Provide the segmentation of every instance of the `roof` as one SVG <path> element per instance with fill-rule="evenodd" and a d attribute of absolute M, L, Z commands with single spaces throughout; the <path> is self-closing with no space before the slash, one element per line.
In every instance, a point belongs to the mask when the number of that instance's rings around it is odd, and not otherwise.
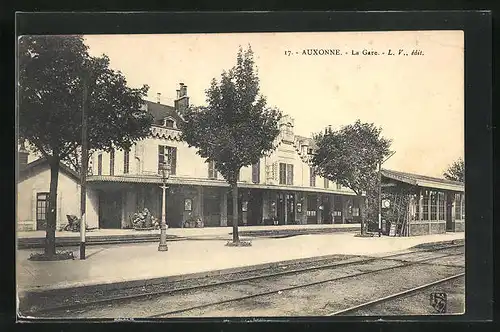
<path fill-rule="evenodd" d="M 317 147 L 316 143 L 314 139 L 310 137 L 307 137 L 299 135 L 295 135 L 295 139 L 302 142 L 303 141 L 307 142 L 310 148 L 317 148 Z"/>
<path fill-rule="evenodd" d="M 24 176 L 29 176 L 34 169 L 45 166 L 49 166 L 46 158 L 40 158 L 30 163 L 28 163 L 24 169 L 20 170 L 20 178 Z M 79 174 L 62 163 L 60 161 L 59 165 L 60 167 L 60 171 L 64 173 L 72 178 L 77 181 L 80 181 L 80 177 Z"/>
<path fill-rule="evenodd" d="M 146 107 L 147 107 L 147 111 L 153 116 L 153 120 L 155 124 L 162 124 L 164 119 L 165 118 L 170 116 L 176 120 L 176 122 L 181 120 L 174 107 L 167 105 L 162 104 L 157 102 L 145 101 Z"/>
<path fill-rule="evenodd" d="M 382 175 L 388 178 L 398 181 L 407 183 L 413 185 L 423 187 L 433 188 L 465 192 L 464 183 L 440 178 L 433 177 L 412 173 L 403 172 L 385 169 L 382 169 Z"/>

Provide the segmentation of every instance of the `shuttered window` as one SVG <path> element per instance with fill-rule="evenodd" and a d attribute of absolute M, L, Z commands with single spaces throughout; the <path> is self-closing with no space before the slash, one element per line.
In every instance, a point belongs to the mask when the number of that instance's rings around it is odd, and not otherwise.
<path fill-rule="evenodd" d="M 129 172 L 129 157 L 130 151 L 128 150 L 124 150 L 124 174 L 128 174 Z"/>
<path fill-rule="evenodd" d="M 215 162 L 213 161 L 209 161 L 208 164 L 208 178 L 211 179 L 217 179 L 217 172 L 215 166 Z"/>
<path fill-rule="evenodd" d="M 257 163 L 252 165 L 252 182 L 256 184 L 260 183 L 260 159 Z"/>
<path fill-rule="evenodd" d="M 310 185 L 311 187 L 315 187 L 316 185 L 316 173 L 313 167 L 310 167 Z"/>
<path fill-rule="evenodd" d="M 279 184 L 286 184 L 286 164 L 284 163 L 280 163 L 279 166 Z"/>
<path fill-rule="evenodd" d="M 115 151 L 114 149 L 110 151 L 110 172 L 109 172 L 112 177 L 114 175 L 115 161 Z"/>
<path fill-rule="evenodd" d="M 287 175 L 286 184 L 289 185 L 293 185 L 293 165 L 291 164 L 287 164 Z"/>
<path fill-rule="evenodd" d="M 176 171 L 177 148 L 168 146 L 159 145 L 158 152 L 158 173 L 161 174 L 162 168 L 163 163 L 170 163 L 170 174 L 175 176 L 176 172 Z"/>
<path fill-rule="evenodd" d="M 280 179 L 279 183 L 285 185 L 293 185 L 293 166 L 292 164 L 280 163 L 279 174 Z"/>
<path fill-rule="evenodd" d="M 98 167 L 97 171 L 98 175 L 102 175 L 102 154 L 99 154 L 98 156 L 97 169 Z"/>

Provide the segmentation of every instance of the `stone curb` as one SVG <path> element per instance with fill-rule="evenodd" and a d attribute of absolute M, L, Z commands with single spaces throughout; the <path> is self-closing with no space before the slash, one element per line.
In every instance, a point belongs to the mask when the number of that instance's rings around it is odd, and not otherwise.
<path fill-rule="evenodd" d="M 132 288 L 144 287 L 169 282 L 175 282 L 181 280 L 186 280 L 210 277 L 221 276 L 230 274 L 239 273 L 268 268 L 273 266 L 280 265 L 284 263 L 289 264 L 293 264 L 305 262 L 313 262 L 322 260 L 335 258 L 341 256 L 351 256 L 355 257 L 360 255 L 348 255 L 335 254 L 329 255 L 311 257 L 265 263 L 253 265 L 215 270 L 175 275 L 171 276 L 121 281 L 112 281 L 105 283 L 88 284 L 65 287 L 66 286 L 44 287 L 28 289 L 22 291 L 23 295 L 36 296 L 38 295 L 45 296 L 49 293 L 58 292 L 70 293 L 73 292 L 93 292 Z"/>
<path fill-rule="evenodd" d="M 240 236 L 248 238 L 260 238 L 279 237 L 303 235 L 325 234 L 343 232 L 347 233 L 357 231 L 359 227 L 347 227 L 343 228 L 326 228 L 310 230 L 281 230 L 249 231 L 240 231 Z M 160 234 L 137 235 L 121 235 L 99 236 L 88 236 L 86 240 L 86 245 L 90 246 L 95 245 L 122 244 L 157 242 L 160 240 Z M 219 235 L 214 236 L 208 235 L 183 236 L 167 235 L 167 241 L 206 240 L 229 240 L 232 235 L 232 231 L 223 236 Z M 17 241 L 17 249 L 39 249 L 44 247 L 45 238 L 19 238 Z M 79 246 L 80 242 L 79 237 L 76 236 L 56 237 L 56 247 L 63 247 Z"/>

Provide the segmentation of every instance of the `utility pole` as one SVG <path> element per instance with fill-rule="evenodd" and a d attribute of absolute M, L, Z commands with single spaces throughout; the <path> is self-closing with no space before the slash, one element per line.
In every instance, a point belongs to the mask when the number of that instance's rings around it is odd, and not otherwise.
<path fill-rule="evenodd" d="M 380 238 L 381 234 L 381 230 L 382 224 L 381 220 L 382 204 L 382 194 L 381 190 L 382 186 L 381 179 L 382 179 L 381 172 L 381 165 L 384 163 L 393 156 L 396 152 L 397 151 L 393 151 L 385 160 L 382 160 L 382 156 L 379 161 L 378 170 L 378 221 L 378 235 Z"/>
<path fill-rule="evenodd" d="M 83 84 L 83 91 L 82 114 L 82 146 L 81 171 L 81 210 L 80 233 L 80 259 L 85 260 L 86 225 L 86 180 L 88 161 L 88 150 L 87 127 L 87 109 L 88 87 L 88 80 L 85 76 Z"/>
<path fill-rule="evenodd" d="M 381 171 L 382 159 L 379 160 L 378 171 L 378 236 L 381 237 L 381 230 L 382 224 L 381 220 L 382 208 L 382 202 L 381 185 L 382 187 L 381 180 Z"/>
<path fill-rule="evenodd" d="M 167 238 L 166 231 L 167 227 L 166 222 L 166 190 L 168 187 L 166 183 L 170 175 L 171 168 L 170 159 L 167 159 L 167 163 L 163 163 L 161 171 L 162 171 L 162 215 L 160 233 L 160 242 L 158 247 L 158 251 L 168 251 L 168 247 L 166 239 Z"/>

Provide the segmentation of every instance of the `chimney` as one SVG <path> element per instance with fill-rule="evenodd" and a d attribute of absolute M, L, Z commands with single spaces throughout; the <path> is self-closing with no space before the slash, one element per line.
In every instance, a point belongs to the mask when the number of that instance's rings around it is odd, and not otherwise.
<path fill-rule="evenodd" d="M 157 93 L 157 103 L 160 104 L 161 100 L 161 93 Z"/>
<path fill-rule="evenodd" d="M 181 83 L 179 84 L 180 86 L 180 96 L 178 97 L 183 97 L 187 96 L 187 86 L 183 84 L 185 83 Z"/>
<path fill-rule="evenodd" d="M 25 146 L 25 142 L 26 141 L 22 140 L 20 148 L 18 153 L 19 159 L 19 170 L 22 170 L 27 167 L 26 166 L 28 163 L 28 157 L 29 153 L 26 148 Z"/>
<path fill-rule="evenodd" d="M 179 83 L 179 89 L 175 91 L 177 91 L 177 98 L 174 102 L 175 110 L 180 113 L 182 114 L 189 106 L 189 98 L 187 94 L 187 86 L 183 83 Z"/>

